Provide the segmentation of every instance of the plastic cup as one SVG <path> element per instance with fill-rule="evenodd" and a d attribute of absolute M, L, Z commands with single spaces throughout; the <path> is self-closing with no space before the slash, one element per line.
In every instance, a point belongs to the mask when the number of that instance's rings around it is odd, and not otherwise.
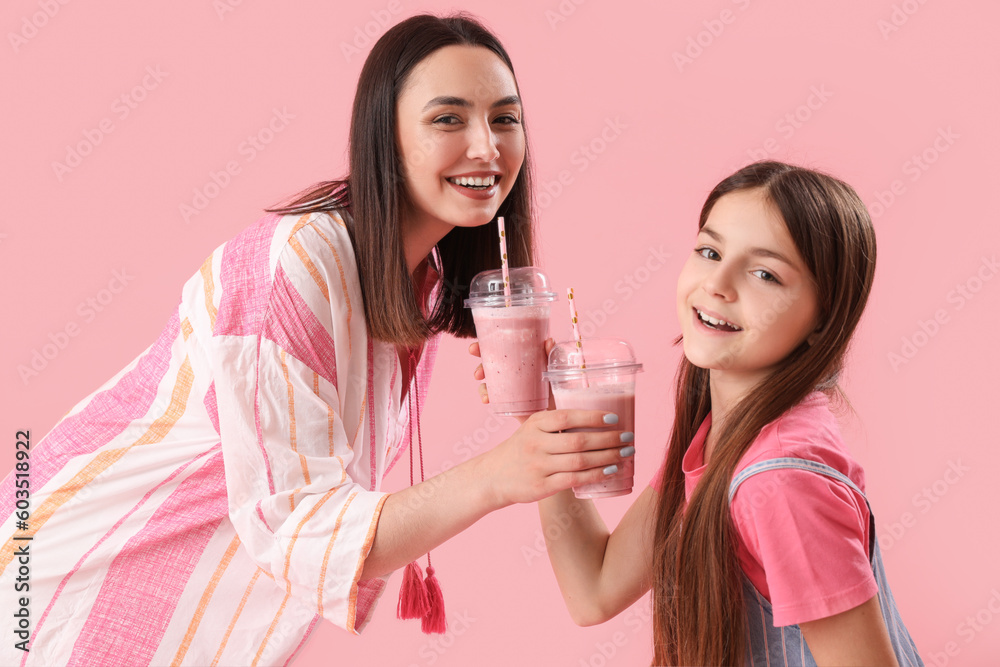
<path fill-rule="evenodd" d="M 582 339 L 582 358 L 575 341 L 562 342 L 556 345 L 550 353 L 545 376 L 551 384 L 557 409 L 605 410 L 617 414 L 619 418 L 617 429 L 634 432 L 635 398 L 635 375 L 642 370 L 642 365 L 637 363 L 631 346 L 624 340 L 608 338 Z M 630 494 L 633 487 L 634 455 L 623 460 L 618 472 L 599 482 L 573 488 L 576 498 L 601 498 Z M 584 432 L 606 430 L 601 428 L 583 428 L 568 430 Z"/>
<path fill-rule="evenodd" d="M 472 309 L 492 410 L 500 415 L 524 415 L 548 408 L 548 385 L 543 376 L 546 366 L 544 343 L 549 336 L 550 303 L 558 298 L 551 290 L 546 275 L 534 266 L 509 269 L 510 297 L 505 297 L 502 270 L 484 271 L 473 279 L 465 306 Z"/>

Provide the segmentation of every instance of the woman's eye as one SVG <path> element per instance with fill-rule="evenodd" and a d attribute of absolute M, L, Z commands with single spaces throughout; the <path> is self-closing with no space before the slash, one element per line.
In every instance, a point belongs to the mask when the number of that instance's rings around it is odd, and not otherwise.
<path fill-rule="evenodd" d="M 457 124 L 461 121 L 457 116 L 451 115 L 447 115 L 433 119 L 435 124 L 449 125 L 453 125 Z"/>
<path fill-rule="evenodd" d="M 696 253 L 707 259 L 714 260 L 721 258 L 721 256 L 714 249 L 707 247 L 700 247 L 695 250 Z"/>
<path fill-rule="evenodd" d="M 752 273 L 761 279 L 768 282 L 773 282 L 779 284 L 781 283 L 774 275 L 767 271 L 762 269 L 753 271 Z"/>
<path fill-rule="evenodd" d="M 520 125 L 520 120 L 516 116 L 510 115 L 506 115 L 498 117 L 494 120 L 500 124 L 511 125 Z"/>

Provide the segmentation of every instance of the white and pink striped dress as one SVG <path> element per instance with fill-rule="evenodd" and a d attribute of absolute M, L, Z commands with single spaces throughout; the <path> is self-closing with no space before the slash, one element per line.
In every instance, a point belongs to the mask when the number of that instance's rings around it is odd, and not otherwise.
<path fill-rule="evenodd" d="M 409 416 L 400 392 L 404 383 L 395 346 L 368 338 L 354 252 L 341 216 L 316 212 L 301 216 L 268 215 L 214 252 L 184 287 L 181 303 L 157 341 L 126 368 L 74 408 L 31 452 L 31 515 L 27 531 L 16 528 L 13 473 L 0 484 L 0 608 L 11 612 L 19 595 L 31 597 L 31 651 L 17 650 L 11 631 L 0 644 L 0 665 L 287 665 L 321 617 L 355 634 L 363 629 L 385 585 L 384 578 L 358 582 L 385 497 L 380 481 L 408 444 L 405 435 Z M 30 551 L 30 593 L 15 593 L 16 550 L 27 543 Z M 434 338 L 426 346 L 417 370 L 420 391 L 426 388 L 436 346 Z"/>

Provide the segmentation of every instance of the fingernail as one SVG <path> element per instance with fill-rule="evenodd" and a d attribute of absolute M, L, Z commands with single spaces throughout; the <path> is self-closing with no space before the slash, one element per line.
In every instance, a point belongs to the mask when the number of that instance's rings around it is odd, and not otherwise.
<path fill-rule="evenodd" d="M 618 471 L 618 465 L 609 465 L 603 469 L 603 473 L 607 476 L 608 475 L 612 475 Z"/>
<path fill-rule="evenodd" d="M 629 443 L 634 442 L 634 433 L 629 431 L 620 433 L 620 441 L 625 443 Z"/>
<path fill-rule="evenodd" d="M 618 416 L 615 414 L 606 414 L 603 418 L 603 423 L 608 424 L 617 424 L 619 420 Z"/>
<path fill-rule="evenodd" d="M 625 447 L 620 450 L 620 456 L 625 457 L 629 457 L 634 455 L 635 451 L 635 447 L 630 445 L 630 446 Z"/>

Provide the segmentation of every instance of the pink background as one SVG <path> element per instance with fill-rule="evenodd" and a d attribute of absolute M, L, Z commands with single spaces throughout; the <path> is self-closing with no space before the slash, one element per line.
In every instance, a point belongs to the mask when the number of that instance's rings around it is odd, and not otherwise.
<path fill-rule="evenodd" d="M 699 204 L 718 179 L 762 153 L 831 171 L 856 186 L 874 214 L 880 244 L 876 289 L 855 345 L 845 385 L 858 415 L 844 430 L 865 468 L 889 574 L 903 614 L 928 664 L 983 665 L 1000 654 L 997 506 L 997 338 L 1000 286 L 993 261 L 998 251 L 998 84 L 1000 9 L 993 3 L 870 0 L 832 3 L 744 0 L 673 3 L 566 0 L 489 2 L 473 0 L 463 7 L 483 17 L 507 44 L 518 71 L 538 176 L 543 264 L 558 288 L 575 287 L 585 334 L 620 335 L 632 341 L 648 372 L 639 378 L 637 481 L 645 485 L 660 460 L 671 417 L 671 382 L 678 358 L 673 298 L 677 273 L 693 241 Z M 7 211 L 0 226 L 4 358 L 0 368 L 2 471 L 12 468 L 16 429 L 30 429 L 36 443 L 63 413 L 151 343 L 175 306 L 181 285 L 215 247 L 255 220 L 264 207 L 319 179 L 343 174 L 350 102 L 367 47 L 358 37 L 420 11 L 445 12 L 453 4 L 404 0 L 341 3 L 222 0 L 194 3 L 9 1 L 2 10 L 6 43 L 0 50 L 5 93 L 2 173 Z M 364 637 L 352 638 L 324 623 L 314 634 L 296 664 L 459 665 L 647 665 L 652 650 L 647 598 L 604 626 L 577 629 L 568 618 L 543 551 L 535 507 L 518 506 L 496 513 L 434 552 L 451 620 L 451 634 L 434 639 L 394 617 L 397 576 Z M 514 428 L 478 404 L 465 342 L 444 341 L 423 423 L 431 472 L 496 444 Z M 52 167 L 80 143 L 88 154 L 69 172 Z M 630 501 L 615 498 L 599 505 L 610 524 L 617 521 Z M 211 199 L 187 222 L 179 210 L 207 188 Z M 52 357 L 36 375 L 20 377 L 36 352 Z M 235 172 L 216 189 L 210 179 L 229 164 Z M 554 332 L 567 337 L 568 325 L 557 307 Z M 407 482 L 399 469 L 386 482 L 391 491 Z M 261 132 L 261 151 L 243 142 Z"/>

